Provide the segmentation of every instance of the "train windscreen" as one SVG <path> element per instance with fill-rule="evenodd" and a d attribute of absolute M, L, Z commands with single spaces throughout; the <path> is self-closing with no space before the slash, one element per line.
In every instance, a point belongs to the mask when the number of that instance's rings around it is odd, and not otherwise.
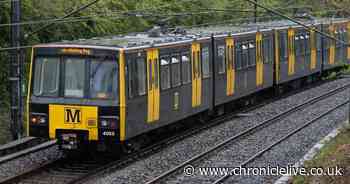
<path fill-rule="evenodd" d="M 106 59 L 75 57 L 38 57 L 35 59 L 33 72 L 34 78 L 33 95 L 37 96 L 54 97 L 80 98 L 103 99 L 117 99 L 118 95 L 118 66 L 116 61 Z"/>

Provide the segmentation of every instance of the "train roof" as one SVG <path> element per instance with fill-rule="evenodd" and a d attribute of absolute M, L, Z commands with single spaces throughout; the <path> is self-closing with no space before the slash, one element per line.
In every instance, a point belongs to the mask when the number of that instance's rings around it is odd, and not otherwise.
<path fill-rule="evenodd" d="M 82 39 L 71 41 L 64 41 L 57 43 L 52 43 L 48 44 L 38 45 L 35 47 L 59 47 L 66 46 L 97 48 L 114 49 L 112 50 L 143 48 L 156 47 L 164 45 L 168 45 L 178 43 L 186 43 L 191 42 L 195 40 L 200 40 L 209 39 L 211 35 L 218 36 L 226 35 L 230 34 L 234 35 L 239 34 L 244 34 L 250 32 L 262 31 L 267 30 L 288 28 L 289 27 L 298 27 L 298 25 L 290 21 L 279 20 L 277 21 L 261 22 L 257 23 L 235 24 L 229 24 L 221 26 L 210 26 L 187 29 L 181 34 L 169 33 L 166 34 L 152 35 L 148 32 L 136 33 L 132 33 L 125 35 L 120 35 L 105 37 L 86 39 Z M 323 18 L 312 20 L 304 21 L 302 22 L 308 25 L 328 24 L 332 22 L 336 23 L 348 21 L 345 19 L 339 18 L 335 19 Z"/>

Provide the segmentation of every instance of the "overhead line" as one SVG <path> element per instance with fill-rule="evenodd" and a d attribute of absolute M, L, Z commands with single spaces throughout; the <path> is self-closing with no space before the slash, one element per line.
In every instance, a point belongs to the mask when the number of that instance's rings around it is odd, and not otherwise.
<path fill-rule="evenodd" d="M 132 10 L 117 12 L 113 12 L 97 14 L 67 18 L 62 19 L 62 18 L 49 19 L 43 20 L 31 21 L 27 21 L 16 23 L 12 23 L 0 24 L 0 28 L 3 27 L 13 26 L 20 25 L 31 25 L 47 23 L 51 23 L 55 24 L 59 23 L 80 22 L 88 21 L 93 19 L 94 18 L 98 18 L 103 17 L 108 18 L 118 14 L 126 16 L 136 15 L 134 16 L 141 15 L 163 16 L 176 16 L 187 15 L 202 14 L 206 14 L 213 13 L 208 11 L 221 12 L 250 12 L 254 12 L 254 10 L 248 10 L 250 9 L 242 10 L 222 9 L 208 8 L 200 9 L 201 10 L 207 10 L 207 12 L 201 11 L 199 12 L 195 11 L 189 12 L 187 11 L 183 13 L 172 13 L 164 14 L 144 13 L 139 11 L 147 11 L 147 9 L 139 10 Z M 322 12 L 339 12 L 344 10 L 327 10 L 325 11 L 313 11 L 313 13 Z M 266 12 L 265 10 L 264 12 L 260 12 L 262 13 Z M 133 13 L 128 13 L 130 12 L 135 12 Z M 289 8 L 284 8 L 287 9 Z"/>
<path fill-rule="evenodd" d="M 94 0 L 89 3 L 78 8 L 72 11 L 66 15 L 58 19 L 62 19 L 61 20 L 69 17 L 79 12 L 84 10 L 89 7 L 95 4 L 101 0 Z M 45 25 L 30 33 L 25 35 L 25 37 L 28 37 L 36 33 L 40 32 L 40 31 L 49 27 L 53 25 L 54 25 L 54 23 L 50 23 L 46 25 Z"/>
<path fill-rule="evenodd" d="M 273 9 L 256 2 L 252 0 L 244 0 L 258 6 L 259 7 L 264 9 L 272 13 L 284 18 L 293 22 L 305 28 L 310 31 L 313 30 L 321 35 L 333 40 L 334 40 L 345 45 L 350 45 L 346 42 L 344 42 L 344 41 L 334 37 L 331 35 L 321 31 L 315 28 L 313 28 L 303 23 L 302 22 L 290 17 L 279 12 Z"/>
<path fill-rule="evenodd" d="M 198 27 L 208 25 L 215 25 L 233 22 L 240 22 L 238 21 L 253 19 L 251 18 L 241 18 L 239 19 L 231 20 L 227 20 L 214 23 L 199 24 L 190 26 L 180 26 L 169 28 L 170 29 L 174 29 L 180 27 L 186 28 L 190 28 L 193 27 L 191 28 Z M 2 52 L 18 49 L 24 49 L 31 48 L 36 45 L 41 44 L 46 44 L 44 43 L 37 43 L 39 44 L 32 45 L 28 45 L 16 47 L 14 47 L 0 48 L 0 52 Z M 272 16 L 259 16 L 263 18 L 267 17 L 267 18 Z"/>

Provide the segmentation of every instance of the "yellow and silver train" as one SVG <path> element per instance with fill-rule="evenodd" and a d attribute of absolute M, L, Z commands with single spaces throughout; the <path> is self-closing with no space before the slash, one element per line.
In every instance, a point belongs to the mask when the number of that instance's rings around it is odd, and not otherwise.
<path fill-rule="evenodd" d="M 259 94 L 267 89 L 284 86 L 296 80 L 306 80 L 311 77 L 319 76 L 322 71 L 332 69 L 347 64 L 350 58 L 350 49 L 346 46 L 335 42 L 289 22 L 278 21 L 258 25 L 213 27 L 188 30 L 186 34 L 160 34 L 152 37 L 145 33 L 134 33 L 129 35 L 38 45 L 32 49 L 27 107 L 28 119 L 27 125 L 28 135 L 53 139 L 57 139 L 62 149 L 79 149 L 87 145 L 94 145 L 103 150 L 141 139 L 145 136 L 152 135 L 157 130 L 185 119 L 232 108 L 230 104 L 245 97 Z M 350 23 L 346 20 L 334 20 L 332 24 L 324 20 L 319 20 L 312 23 L 305 23 L 347 42 L 350 37 Z"/>

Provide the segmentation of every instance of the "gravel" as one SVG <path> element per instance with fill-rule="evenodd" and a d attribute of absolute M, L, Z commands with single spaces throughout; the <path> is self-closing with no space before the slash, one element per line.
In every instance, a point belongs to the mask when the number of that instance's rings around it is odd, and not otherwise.
<path fill-rule="evenodd" d="M 53 147 L 37 152 L 19 158 L 2 164 L 0 166 L 0 178 L 3 179 L 7 178 L 28 170 L 31 169 L 38 167 L 43 164 L 50 162 L 63 156 L 62 152 L 58 150 L 58 146 L 53 146 Z"/>
<path fill-rule="evenodd" d="M 305 155 L 312 146 L 330 133 L 334 129 L 344 122 L 347 117 L 347 108 L 343 107 L 311 125 L 310 127 L 298 133 L 289 139 L 282 145 L 276 147 L 272 149 L 254 162 L 248 165 L 248 167 L 264 167 L 268 166 L 273 167 L 280 166 L 280 167 L 284 166 L 292 165 Z M 242 183 L 272 183 L 276 181 L 280 176 L 257 176 L 251 177 L 245 176 L 247 177 L 232 177 L 224 183 L 235 183 L 233 182 Z"/>
<path fill-rule="evenodd" d="M 301 126 L 306 122 L 316 117 L 331 108 L 345 101 L 347 98 L 346 94 L 349 94 L 349 90 L 339 94 L 310 106 L 303 110 L 293 114 L 282 121 L 282 123 L 276 123 L 267 127 L 247 138 L 237 141 L 222 152 L 220 152 L 213 157 L 195 166 L 201 167 L 236 167 L 238 166 L 250 157 L 277 141 L 285 135 Z M 177 183 L 211 183 L 218 178 L 198 175 L 192 177 L 184 177 L 180 175 L 179 177 L 171 180 Z M 270 164 L 276 163 L 274 158 L 281 154 L 284 155 L 285 153 L 279 151 L 275 151 L 272 158 L 269 160 Z M 312 131 L 308 131 L 306 136 L 318 135 L 318 132 Z M 294 143 L 296 150 L 302 150 L 304 149 L 303 145 L 298 145 Z M 297 158 L 293 155 L 287 154 L 288 157 Z M 269 165 L 261 165 L 265 167 Z"/>
<path fill-rule="evenodd" d="M 127 166 L 112 173 L 105 173 L 104 176 L 93 179 L 87 183 L 142 183 L 149 180 L 167 170 L 202 152 L 221 141 L 265 120 L 313 97 L 318 96 L 330 90 L 341 86 L 345 84 L 348 79 L 340 79 L 323 85 L 267 105 L 251 112 L 252 116 L 233 119 L 215 127 L 192 136 L 164 149 L 160 152 L 143 159 L 135 162 Z M 227 166 L 227 162 L 233 165 L 239 164 L 243 160 L 249 157 L 252 153 L 257 151 L 273 141 L 281 137 L 281 132 L 286 132 L 292 128 L 294 128 L 302 122 L 306 120 L 308 116 L 312 113 L 324 112 L 330 105 L 340 101 L 344 101 L 344 94 L 332 97 L 325 103 L 313 107 L 304 112 L 305 116 L 296 115 L 291 118 L 286 119 L 284 124 L 265 131 L 254 138 L 253 136 L 233 144 L 227 150 L 220 153 L 220 157 L 213 157 L 206 161 L 198 165 L 203 166 Z M 310 136 L 301 136 L 311 142 L 305 146 L 292 143 L 296 148 L 301 150 L 306 149 L 319 139 L 313 139 L 313 136 L 323 137 L 323 132 L 327 133 L 327 127 L 322 127 L 322 132 L 311 131 Z M 214 178 L 207 177 L 200 181 L 196 180 L 192 180 L 188 177 L 184 177 L 180 174 L 177 178 L 172 178 L 174 183 L 185 183 L 189 182 L 198 183 L 202 183 L 206 181 L 212 181 Z M 292 154 L 291 159 L 298 160 L 301 156 L 297 154 Z M 331 126 L 328 131 L 332 130 L 336 126 Z M 275 158 L 282 155 L 278 154 Z M 275 131 L 274 135 L 271 131 Z"/>

